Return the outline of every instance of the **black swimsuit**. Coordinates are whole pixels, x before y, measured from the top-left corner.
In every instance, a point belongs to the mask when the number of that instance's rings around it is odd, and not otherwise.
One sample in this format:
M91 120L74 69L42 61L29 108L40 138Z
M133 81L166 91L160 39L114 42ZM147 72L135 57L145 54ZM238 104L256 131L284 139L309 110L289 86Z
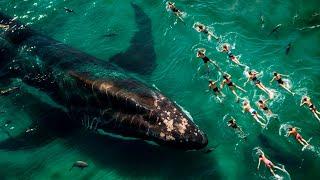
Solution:
M216 87L211 89L215 92L219 92L219 91L218 87Z
M281 77L280 79L276 80L279 84L284 84L284 82Z
M311 111L312 111L316 110L315 106L314 106L312 103L309 107Z
M256 78L258 77L253 77L252 80L255 84L260 84L260 81Z
M203 62L206 63L210 61L210 59L209 58L205 56L205 57L202 58Z
M235 129L239 128L238 127L237 124L231 124L231 127Z
M229 80L226 80L227 85L230 87L234 86L233 82Z
M266 107L262 108L263 110L268 111L269 110L268 107L264 106Z
M175 7L173 9L172 7L172 11L175 13L178 13L180 11Z

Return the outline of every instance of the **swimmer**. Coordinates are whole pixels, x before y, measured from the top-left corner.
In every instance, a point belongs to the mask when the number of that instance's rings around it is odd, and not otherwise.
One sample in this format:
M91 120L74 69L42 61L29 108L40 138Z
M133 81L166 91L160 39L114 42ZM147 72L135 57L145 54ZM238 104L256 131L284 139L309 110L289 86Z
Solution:
M167 4L166 8L172 11L181 21L185 24L185 23L182 16L183 16L183 12L182 12L178 9L176 8L175 3L168 1Z
M263 128L267 125L259 120L261 120L265 122L266 122L263 118L263 117L258 114L256 110L251 107L249 102L248 101L244 101L243 104L243 112L249 112L252 116L262 127Z
M273 114L271 110L267 107L266 102L270 99L265 99L267 100L260 100L256 102L258 103L256 103L259 108L263 110L263 111L269 115L272 115Z
M261 150L261 154L259 156L259 160L257 168L258 171L260 166L261 161L263 161L263 163L264 163L266 167L268 167L273 176L277 177L273 169L273 168L278 169L282 171L283 171L283 169L273 164L270 160L266 158L263 152Z
M276 72L273 73L274 76L270 82L271 83L275 80L277 81L280 86L293 95L295 95L295 93L294 93L288 88L288 84L284 81L283 82L282 76L286 77L290 77L287 75L280 74Z
M1 24L0 25L0 29L4 29L6 32L9 28L9 25Z
M203 48L199 48L197 52L197 58L201 58L207 67L208 68L209 68L208 66L208 62L212 64L216 67L218 71L222 73L222 70L221 69L216 62L210 59L205 55L206 51L207 50Z
M320 121L319 114L320 116L320 113L316 108L314 104L312 102L310 97L304 96L301 100L300 106L304 105L305 103L309 108L310 110L319 121Z
M250 71L246 72L248 79L244 84L245 85L251 80L257 87L269 95L270 99L274 98L273 97L273 93L268 89L264 86L260 80L258 80L257 75L259 75L259 73L255 71Z
M234 55L233 54L230 49L230 45L226 43L222 45L221 53L222 52L223 52L227 53L230 60L236 64L241 66L245 66L243 64L242 65L238 58Z
M283 24L279 24L275 26L270 33L269 36L276 32L278 32L278 31L282 25Z
M193 25L195 26L193 26L196 31L201 32L207 35L208 35L208 40L211 40L211 37L216 38L214 39L219 40L219 37L212 32L208 30L208 28L203 24L198 22Z
M225 84L229 87L232 92L236 97L236 101L238 102L240 97L238 95L236 92L236 89L238 89L244 92L246 92L246 90L245 90L239 86L237 85L233 82L232 82L231 77L232 76L226 73L223 76L224 80L222 82L220 88L221 86L221 90L225 85Z
M73 13L74 11L72 9L65 7L64 6L64 11L65 9L66 13Z
M235 130L239 132L240 133L244 134L244 133L241 128L241 127L237 125L239 124L237 124L235 119L232 117L231 118L228 122L227 124L229 128L230 127Z
M264 16L262 15L260 16L261 28L264 28L265 24L263 23L265 23Z
M291 136L290 135L294 136L299 143L303 146L305 147L310 145L298 132L296 127L290 127L289 129L288 127L288 132L287 136Z
M221 104L222 101L219 96L224 96L222 97L226 96L221 92L217 86L217 81L215 81L209 80L209 89L212 89L217 98L220 102Z

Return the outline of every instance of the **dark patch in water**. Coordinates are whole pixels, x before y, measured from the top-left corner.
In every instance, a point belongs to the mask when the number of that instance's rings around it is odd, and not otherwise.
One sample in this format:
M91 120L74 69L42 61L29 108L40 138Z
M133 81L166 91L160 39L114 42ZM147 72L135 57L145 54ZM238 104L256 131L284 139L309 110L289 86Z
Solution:
M150 18L147 15L138 5L131 3L135 13L135 19L138 29L139 30L135 33L130 42L131 44L129 48L125 52L117 54L110 58L110 62L114 62L115 63L124 69L132 71L136 73L147 75L152 73L156 66L156 56L152 34L152 26Z

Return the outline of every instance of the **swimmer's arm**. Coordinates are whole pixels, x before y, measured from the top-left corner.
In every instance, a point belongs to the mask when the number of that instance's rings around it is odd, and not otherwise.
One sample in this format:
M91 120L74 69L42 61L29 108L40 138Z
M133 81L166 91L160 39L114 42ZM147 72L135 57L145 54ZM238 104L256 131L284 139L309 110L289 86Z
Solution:
M257 169L258 171L260 166L261 160L261 158L259 158L258 167L257 165Z
M267 99L263 101L265 103L271 99Z
M270 82L271 83L274 81L275 77L274 76Z
M250 80L250 78L248 78L246 82L245 81L244 86L246 86L246 85Z
M224 86L225 84L225 81L222 81L221 85L220 86L221 90Z
M303 106L306 102L305 101L301 101L300 106Z

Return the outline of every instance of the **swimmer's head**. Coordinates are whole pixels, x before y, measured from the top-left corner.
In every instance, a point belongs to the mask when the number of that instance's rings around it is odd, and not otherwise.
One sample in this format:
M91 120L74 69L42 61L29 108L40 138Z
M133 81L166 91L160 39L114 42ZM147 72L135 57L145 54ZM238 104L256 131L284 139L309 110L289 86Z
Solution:
M277 72L273 72L273 75L276 76L279 74Z
M228 75L226 74L224 74L223 77L224 79L228 79Z
M259 156L259 158L262 158L263 157L261 153Z
M305 95L302 100L305 101L307 101L307 97Z
M168 5L173 5L173 3L169 1L168 2L167 1Z
M263 101L261 100L257 101L262 104L263 104Z
M248 71L248 74L251 75L252 75L252 71Z
M213 81L211 80L207 81L210 83L213 83Z
M287 129L290 131L292 131L293 128L291 127Z

